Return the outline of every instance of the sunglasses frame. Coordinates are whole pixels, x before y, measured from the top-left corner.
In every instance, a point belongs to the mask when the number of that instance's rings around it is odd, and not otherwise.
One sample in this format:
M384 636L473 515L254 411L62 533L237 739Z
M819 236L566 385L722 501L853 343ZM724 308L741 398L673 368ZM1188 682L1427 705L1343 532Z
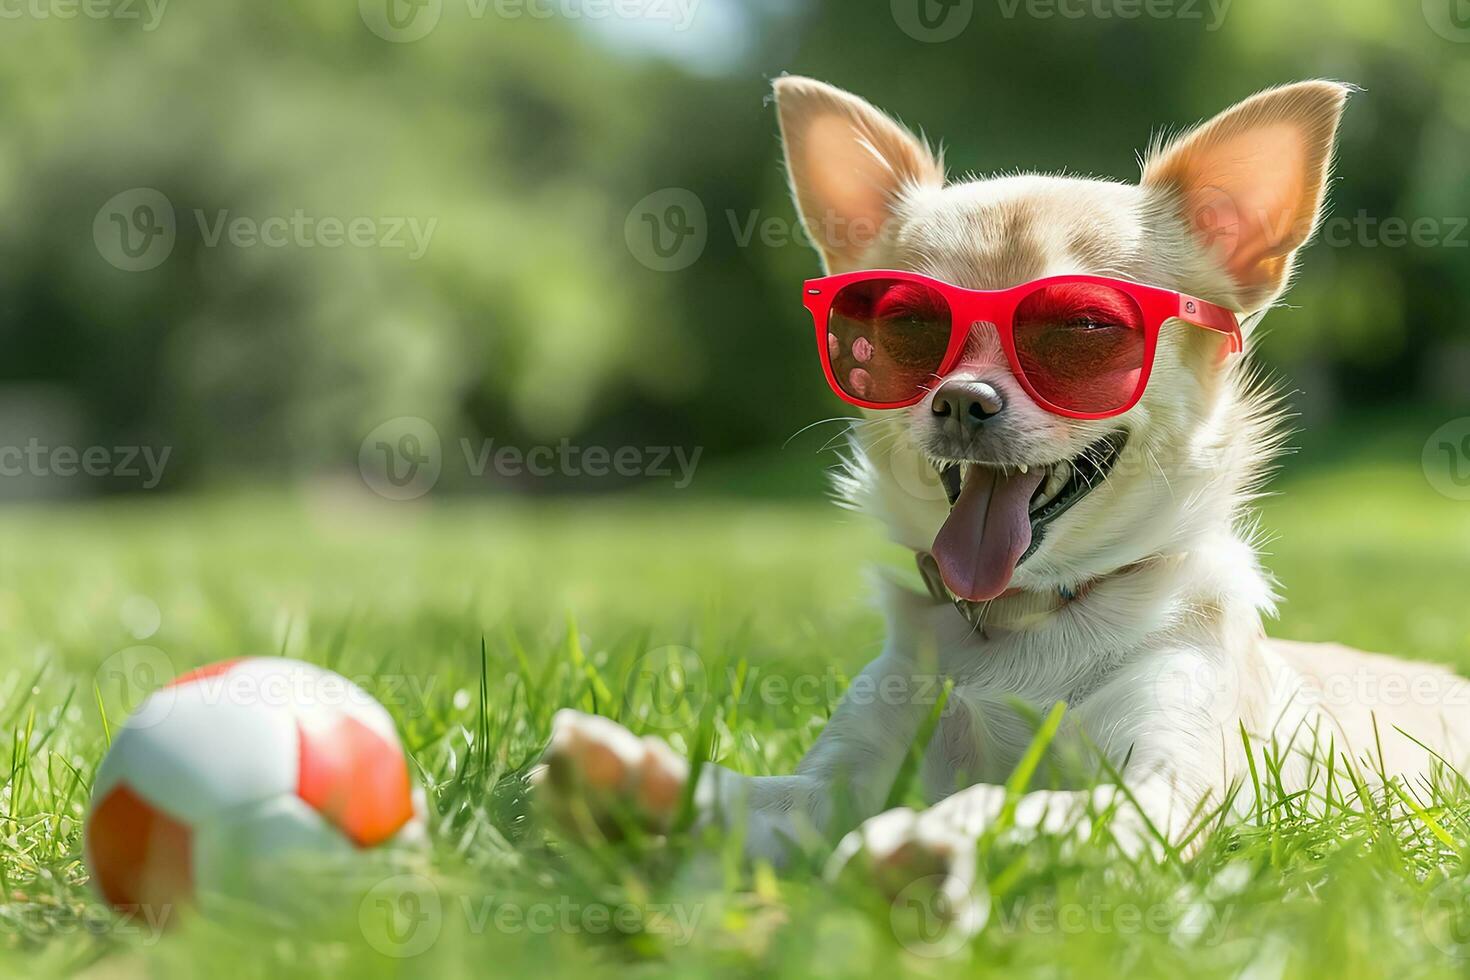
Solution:
M844 401L863 408L885 410L909 407L922 401L928 392L921 388L913 398L894 402L872 402L844 393L833 371L827 339L832 303L844 287L878 278L922 284L944 297L950 308L951 334L944 357L934 373L938 379L952 371L960 360L973 325L980 322L994 324L1014 376L1028 395L1047 411L1068 418L1086 420L1113 418L1133 408L1144 395L1153 365L1160 328L1172 318L1228 337L1230 354L1243 351L1243 339L1237 315L1224 307L1172 290L1109 277L1086 275L1059 275L1031 281L1001 290L972 290L916 273L895 270L862 270L807 280L804 285L804 304L814 318L819 355L829 386ZM1039 288L1070 284L1108 286L1126 295L1136 304L1143 316L1144 356L1136 389L1123 407L1105 412L1077 412L1052 403L1035 390L1020 363L1014 340L1014 315L1021 302Z

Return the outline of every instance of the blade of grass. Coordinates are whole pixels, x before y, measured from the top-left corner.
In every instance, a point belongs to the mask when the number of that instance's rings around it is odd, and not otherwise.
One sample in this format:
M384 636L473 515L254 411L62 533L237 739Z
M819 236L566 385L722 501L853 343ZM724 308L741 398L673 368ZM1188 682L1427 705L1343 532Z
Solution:
M922 764L924 756L940 721L954 687L953 678L946 678L937 698L910 744L886 799L884 809L890 809L903 805Z

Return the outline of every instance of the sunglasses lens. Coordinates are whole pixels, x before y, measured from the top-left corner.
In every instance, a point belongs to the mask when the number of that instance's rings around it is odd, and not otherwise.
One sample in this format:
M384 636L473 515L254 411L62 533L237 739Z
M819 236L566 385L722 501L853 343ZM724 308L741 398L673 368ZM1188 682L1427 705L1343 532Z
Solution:
M1043 399L1064 410L1090 414L1114 412L1124 409L1136 395L1145 364L1146 346L1141 309L1131 297L1117 289L1101 285L1070 283L1042 287L1025 297L1014 313L1014 337L1018 359L1028 382Z
M833 300L827 326L827 353L835 380L844 394L864 401L897 405L914 400L935 378L951 340L951 313L946 297L930 287L913 281L877 278L844 286Z

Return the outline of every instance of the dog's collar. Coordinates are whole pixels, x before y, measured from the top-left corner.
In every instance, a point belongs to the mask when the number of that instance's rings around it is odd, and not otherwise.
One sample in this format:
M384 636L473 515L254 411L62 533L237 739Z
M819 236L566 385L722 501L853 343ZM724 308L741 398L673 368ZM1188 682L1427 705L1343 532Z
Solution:
M951 604L983 636L988 624L1014 631L1037 624L1072 603L1084 598L1101 583L1142 569L1166 560L1164 556L1146 558L1084 583L1075 589L1059 588L1053 592L1040 592L1018 589L1007 590L994 600L977 602L956 597L945 584L936 561L930 552L915 552L918 571L931 597L939 604ZM1016 602L1014 610L1008 608L1004 620L991 621L989 614L993 603L1002 600L1016 600L1026 596L1027 601Z
M977 630L984 631L992 604L995 600L976 602L956 597L945 584L936 561L931 553L922 551L915 554L918 571L930 596L938 603L950 603ZM996 598L1001 600L1029 596L1034 597L1034 601L1026 604L1019 621L1008 620L1004 623L995 623L1010 629L1020 628L1045 618L1085 594L1092 586L1091 582L1074 591L1059 588L1056 592L1039 593L1018 589L1009 589Z

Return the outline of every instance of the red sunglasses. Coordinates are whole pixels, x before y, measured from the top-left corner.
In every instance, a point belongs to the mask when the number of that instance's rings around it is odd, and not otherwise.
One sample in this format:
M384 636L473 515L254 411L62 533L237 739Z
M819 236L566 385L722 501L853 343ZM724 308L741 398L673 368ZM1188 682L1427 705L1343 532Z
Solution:
M822 366L834 393L848 402L865 408L897 409L921 402L933 384L959 364L972 323L994 323L1014 374L1026 392L1046 410L1073 419L1098 419L1116 416L1135 406L1146 388L1162 324L1173 317L1229 337L1232 354L1244 348L1237 316L1223 307L1174 291L1107 277L1079 275L1049 277L1002 290L970 290L914 273L898 271L859 271L810 280L805 283L805 305L813 314Z

